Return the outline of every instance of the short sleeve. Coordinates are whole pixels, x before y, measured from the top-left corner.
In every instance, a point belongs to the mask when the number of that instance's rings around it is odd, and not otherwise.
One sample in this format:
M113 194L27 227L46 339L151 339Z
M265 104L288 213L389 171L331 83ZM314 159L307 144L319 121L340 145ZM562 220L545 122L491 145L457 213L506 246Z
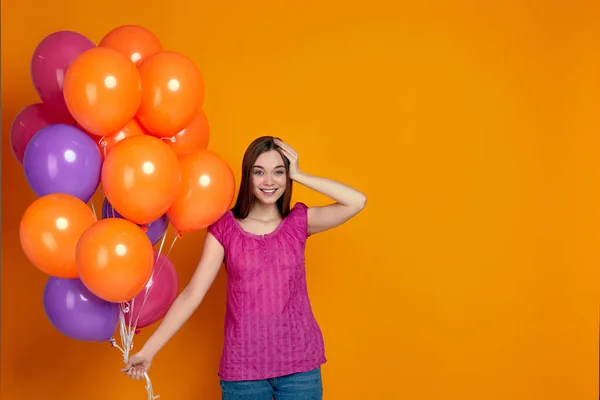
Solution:
M308 232L308 206L301 202L296 202L291 212L293 215L293 222L295 226L302 234L307 239L310 235Z
M229 218L230 218L229 211L227 211L222 217L208 227L208 232L213 235L218 242L224 247L226 247L226 235L228 231L227 227Z

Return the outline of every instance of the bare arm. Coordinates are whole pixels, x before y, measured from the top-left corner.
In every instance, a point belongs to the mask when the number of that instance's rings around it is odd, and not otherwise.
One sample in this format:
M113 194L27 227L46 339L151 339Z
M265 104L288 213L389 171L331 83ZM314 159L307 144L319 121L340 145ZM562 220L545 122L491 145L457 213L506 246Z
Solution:
M313 234L331 229L344 223L360 212L366 204L367 198L363 193L344 184L330 179L311 175L300 172L295 178L296 181L333 199L336 203L324 206L309 207L308 212L308 233Z
M361 211L366 204L367 199L365 194L347 185L333 180L304 173L300 171L298 159L298 155L290 146L277 139L276 143L290 163L289 170L290 178L307 187L323 194L333 199L336 203L325 206L313 207L308 208L308 233L313 234L327 230L338 226L347 221Z
M163 320L153 334L144 345L140 352L145 354L152 358L182 326L191 316L200 304L217 275L223 260L224 254L224 250L220 243L216 240L212 234L208 233L205 239L204 245L200 261L189 283L186 287L176 299L165 316Z

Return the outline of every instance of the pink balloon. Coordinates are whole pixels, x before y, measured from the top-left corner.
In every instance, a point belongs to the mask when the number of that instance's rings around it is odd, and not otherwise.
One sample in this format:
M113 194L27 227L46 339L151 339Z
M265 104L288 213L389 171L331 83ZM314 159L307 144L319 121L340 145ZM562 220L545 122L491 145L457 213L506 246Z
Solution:
M61 123L70 124L74 124L74 119L54 112L46 105L42 103L36 103L27 106L21 110L13 120L10 131L10 141L13 154L22 165L26 147L29 143L34 135L41 129L49 125Z
M153 273L144 290L139 294L135 298L131 305L132 312L125 313L125 320L126 324L134 326L137 320L136 328L139 329L146 327L158 321L164 317L177 296L179 287L178 275L171 261L164 255L154 250L156 260L157 254L159 258L155 264Z
M70 117L63 95L63 84L66 71L69 65L83 52L89 49L96 47L94 43L84 36L76 32L68 31L59 31L51 34L44 38L38 45L33 54L31 62L31 77L35 88L41 100L46 103L57 112Z

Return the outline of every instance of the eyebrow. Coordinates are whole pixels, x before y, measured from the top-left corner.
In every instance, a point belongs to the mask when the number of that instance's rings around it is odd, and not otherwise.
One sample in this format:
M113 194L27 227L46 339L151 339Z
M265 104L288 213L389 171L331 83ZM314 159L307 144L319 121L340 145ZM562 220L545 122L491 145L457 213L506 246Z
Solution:
M258 165L254 165L253 168L266 169L262 166ZM285 167L284 165L279 165L274 168L275 169L282 168L286 168Z

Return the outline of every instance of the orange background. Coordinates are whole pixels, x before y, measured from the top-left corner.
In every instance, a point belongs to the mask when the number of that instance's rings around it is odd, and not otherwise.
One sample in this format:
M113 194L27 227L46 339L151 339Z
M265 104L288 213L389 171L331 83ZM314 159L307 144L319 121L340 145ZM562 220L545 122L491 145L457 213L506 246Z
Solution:
M189 55L201 68L207 81L206 111L213 131L209 147L229 160L238 177L243 150L259 134L279 134L299 151L304 170L344 181L368 193L369 203L364 212L341 228L310 238L307 254L309 285L315 312L324 332L329 360L324 369L325 399L498 400L598 399L598 303L600 292L600 54L600 7L592 2L502 1L371 1L352 4L346 1L134 1L6 0L2 2L2 400L55 399L72 400L145 399L143 383L130 381L118 371L122 364L119 352L106 344L80 343L63 337L51 327L44 314L41 298L46 277L27 262L19 246L18 225L22 214L35 197L9 147L9 127L18 110L37 100L29 75L30 56L38 42L53 31L66 29L81 32L96 42L111 28L132 22L154 30L167 48ZM157 357L150 374L157 392L165 400L219 399L217 368L221 348L226 276L222 272L198 312ZM185 285L198 261L204 231L184 237L170 254ZM299 187L294 198L315 205L327 201L324 197ZM136 349L148 335L139 336Z

